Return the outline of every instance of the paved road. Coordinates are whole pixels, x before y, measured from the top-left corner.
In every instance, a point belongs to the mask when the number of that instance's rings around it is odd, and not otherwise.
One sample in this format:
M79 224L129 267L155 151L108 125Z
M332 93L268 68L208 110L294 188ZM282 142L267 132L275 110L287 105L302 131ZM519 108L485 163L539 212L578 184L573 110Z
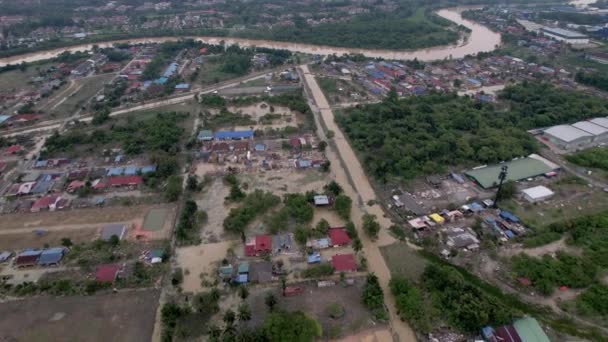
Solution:
M370 200L376 199L375 193L360 163L348 142L334 120L334 115L314 76L310 72L305 64L300 69L309 96L313 97L315 105L313 109L316 115L319 138L326 139L321 123L329 130L335 133L333 140L336 152L333 147L328 150L326 154L332 165L332 172L337 180L343 187L346 194L352 198L360 210L353 210L352 219L356 226L361 239L369 270L377 275L385 296L385 303L388 309L391 327L401 342L410 341L416 341L415 333L408 324L400 319L395 308L395 299L390 293L389 285L390 277L390 272L378 246L392 242L385 229L391 225L390 219L386 218L382 209L379 205L367 206L366 203ZM376 215L383 228L382 234L377 242L371 241L362 230L362 218L365 213Z

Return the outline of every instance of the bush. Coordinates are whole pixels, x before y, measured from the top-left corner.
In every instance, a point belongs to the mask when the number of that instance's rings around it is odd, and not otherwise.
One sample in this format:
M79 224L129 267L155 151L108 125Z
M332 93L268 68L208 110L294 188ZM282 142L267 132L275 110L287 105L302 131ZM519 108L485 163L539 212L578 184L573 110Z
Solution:
M365 214L363 217L363 229L369 237L373 240L374 240L378 238L378 234L380 230L380 224L376 221L376 217L375 215Z
M383 320L387 319L387 314L384 305L384 296L383 291L379 283L377 276L373 274L368 274L364 288L362 294L362 301L365 306L370 310L376 319Z
M335 198L334 207L340 217L345 220L349 220L351 215L352 201L348 196L342 194L340 195L339 195Z
M305 278L318 278L320 277L332 275L334 273L334 269L332 265L328 263L324 263L320 264L311 266L303 271L302 272L302 276Z
M328 316L333 319L338 319L344 316L345 312L343 306L338 303L331 303L326 307L326 311Z

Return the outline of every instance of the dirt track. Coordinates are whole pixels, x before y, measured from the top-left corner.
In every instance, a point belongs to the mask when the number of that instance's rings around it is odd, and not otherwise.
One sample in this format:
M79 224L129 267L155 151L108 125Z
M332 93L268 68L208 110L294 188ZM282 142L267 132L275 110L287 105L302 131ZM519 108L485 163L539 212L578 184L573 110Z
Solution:
M338 151L330 147L326 153L332 165L332 171L337 182L342 185L346 194L354 199L355 205L359 207L352 211L352 219L358 229L362 242L369 269L377 275L384 292L386 304L389 311L391 327L394 333L399 336L399 341L416 341L415 333L408 324L400 319L395 308L395 299L390 293L388 285L391 277L390 272L377 245L391 244L394 240L387 234L386 229L392 224L390 219L384 217L384 211L379 205L367 206L367 201L376 199L375 193L360 163L348 142L334 120L334 115L325 97L307 66L303 65L301 69L304 75L304 80L311 92L320 113L320 118L327 129L336 132L333 139ZM362 230L362 217L364 213L376 215L383 229L377 242L372 242ZM325 139L325 134L321 126L317 124L320 138ZM342 163L340 157L348 167L348 171L341 167ZM347 171L354 186L349 181Z

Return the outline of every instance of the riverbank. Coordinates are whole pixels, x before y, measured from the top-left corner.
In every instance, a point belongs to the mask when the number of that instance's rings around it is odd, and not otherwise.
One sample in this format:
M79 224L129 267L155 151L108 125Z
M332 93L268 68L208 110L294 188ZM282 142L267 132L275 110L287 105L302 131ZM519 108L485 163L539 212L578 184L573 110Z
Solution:
M0 59L0 67L9 64L18 64L24 62L33 62L53 58L66 51L72 52L92 50L94 44L102 48L122 43L140 44L149 43L159 43L191 38L211 44L219 44L223 42L229 45L236 44L246 47L254 46L275 49L284 49L293 52L324 55L361 54L371 58L380 58L398 60L408 60L415 59L426 61L454 58L461 58L465 56L494 50L501 42L501 35L484 26L462 18L461 12L468 7L455 7L440 10L435 13L440 16L470 30L469 39L461 40L458 44L417 50L401 51L378 49L341 48L328 46L238 38L198 36L168 37L155 37L117 40L75 45L67 47L43 51L34 52Z

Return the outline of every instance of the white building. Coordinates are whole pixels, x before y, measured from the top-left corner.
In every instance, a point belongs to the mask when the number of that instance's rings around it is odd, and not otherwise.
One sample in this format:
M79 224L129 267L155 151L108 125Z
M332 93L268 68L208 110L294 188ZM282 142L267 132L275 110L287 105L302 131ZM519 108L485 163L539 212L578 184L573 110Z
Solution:
M581 121L576 123L572 124L572 126L593 135L594 136L593 141L598 143L608 141L608 128L598 125L590 121Z
M524 199L531 203L534 203L546 200L554 195L554 192L548 188L544 186L538 186L522 190L522 192Z
M544 136L552 143L562 149L567 150L572 150L583 147L591 143L594 137L593 135L570 125L557 125L544 130Z
M582 44L589 44L589 38L583 34L574 31L558 28L548 27L544 26L542 30L543 35L559 41L563 41L569 44L575 44L573 45Z

